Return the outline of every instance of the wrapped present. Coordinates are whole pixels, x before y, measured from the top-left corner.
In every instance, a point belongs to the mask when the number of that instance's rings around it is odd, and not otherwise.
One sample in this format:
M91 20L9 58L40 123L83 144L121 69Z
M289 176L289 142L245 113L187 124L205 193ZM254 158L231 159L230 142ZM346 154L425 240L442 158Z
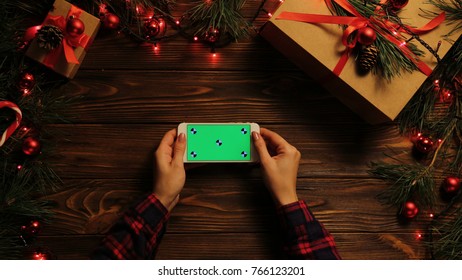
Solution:
M429 75L437 64L437 60L426 48L421 46L414 38L413 42L425 54L417 58L406 45L407 41L400 39L405 37L401 33L411 37L407 32L417 34L428 45L435 48L440 44L438 53L442 58L452 45L441 38L453 29L444 22L444 14L425 0L412 1L398 14L406 23L404 29L386 20L382 22L372 17L363 17L348 0L285 0L261 30L260 34L310 76L318 81L332 94L370 123L380 123L394 120ZM412 72L404 71L391 80L370 72L365 74L360 72L352 53L357 42L361 40L367 45L379 35L394 44L415 66L417 70ZM331 12L333 3L347 10L346 16L333 15ZM368 68L377 50L371 50L363 66ZM431 19L420 16L422 9L435 13L435 17ZM448 39L457 40L458 33ZM379 4L386 4L387 0L382 0ZM377 5L377 12L380 12L381 6ZM371 33L369 27L375 28Z
M98 31L100 24L100 19L95 17L63 0L56 0L51 11L41 25L29 28L26 32L26 40L33 36L33 39L26 53L27 56L43 64L54 71L68 78L73 78L77 72L86 54L88 48L91 44Z

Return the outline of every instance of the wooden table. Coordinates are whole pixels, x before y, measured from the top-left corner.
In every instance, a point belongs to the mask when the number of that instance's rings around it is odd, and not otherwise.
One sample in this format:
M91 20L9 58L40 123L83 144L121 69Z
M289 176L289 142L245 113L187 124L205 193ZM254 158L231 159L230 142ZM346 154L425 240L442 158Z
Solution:
M387 187L386 183L372 177L368 172L369 162L386 159L383 154L390 147L398 151L410 150L412 143L400 136L394 124L372 126L367 124L298 69L257 34L217 50L217 56L213 58L208 47L179 37L161 42L156 52L152 45L140 45L123 35L108 34L97 37L75 79L66 86L62 93L82 97L67 110L76 115L73 124L55 124L50 127L60 131L53 165L64 181L64 187L56 193L45 197L55 203L56 218L46 226L39 240L61 259L85 259L96 246L109 228L128 206L152 188L153 152L165 132L183 122L256 122L279 133L300 150L302 155L298 178L298 196L307 201L316 216L335 237L340 254L346 259L393 259L424 258L425 251L415 238L415 233L421 225L402 226L396 220L396 210L380 204L376 196ZM278 246L278 226L273 204L261 180L259 167L239 164L212 164L188 171L186 184L179 203L173 212L167 230L157 255L157 259L276 259L282 256ZM249 18L258 8L259 1L248 1L243 13ZM255 24L261 24L266 19L263 13ZM188 7L180 4L178 13Z

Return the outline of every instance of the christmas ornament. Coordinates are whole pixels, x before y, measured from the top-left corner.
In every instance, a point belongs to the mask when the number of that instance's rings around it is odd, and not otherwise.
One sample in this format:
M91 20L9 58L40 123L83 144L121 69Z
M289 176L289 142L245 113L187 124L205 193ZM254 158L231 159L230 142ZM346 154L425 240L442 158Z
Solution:
M22 118L22 113L18 106L15 104L9 101L1 101L0 99L0 109L3 108L7 108L11 109L16 112L15 113L16 119L0 136L0 148L6 141L14 132L19 126Z
M49 260L56 259L54 255L53 255L51 251L43 248L36 248L32 254L31 259L34 260Z
M68 21L66 25L66 29L67 33L73 37L76 37L82 34L85 30L85 25L83 21L78 18L73 18L71 17Z
M144 26L145 30L145 36L148 38L154 38L166 32L166 25L164 19L161 17L153 17L149 19L148 19L145 24Z
M208 42L209 43L213 43L219 40L220 36L220 32L217 28L211 27L210 27L208 31L205 33L204 40Z
M42 227L40 222L36 220L32 220L26 225L21 226L20 231L20 237L22 241L23 241L25 246L29 245L36 237L39 233L41 231L41 227Z
M52 25L45 25L40 28L35 35L37 39L38 46L47 50L52 50L59 46L62 42L64 35L62 31L59 27Z
M371 28L366 26L367 27L360 28L357 32L357 38L359 43L366 46L371 45L375 41L377 36L375 30Z
M373 68L376 65L378 56L378 48L374 45L370 45L368 46L363 48L359 56L358 63L359 66L362 71L367 72Z
M390 4L392 8L392 9L397 10L402 9L404 7L408 4L409 0L390 0Z
M403 206L401 210L401 214L404 218L408 219L412 219L418 214L419 210L414 202L410 201L407 201Z
M33 74L27 72L22 74L18 83L18 87L22 93L28 93L31 91L35 84L35 78Z
M426 154L430 153L433 149L434 144L432 140L430 138L423 136L419 136L416 141L414 145L414 146L418 152L425 154Z
M22 148L23 152L27 155L35 155L39 153L40 151L41 145L38 139L37 139L33 137L29 137L24 140Z
M109 13L105 13L101 18L103 25L104 28L114 30L118 28L119 27L120 19L117 15L107 12Z
M449 195L453 195L457 193L459 191L460 187L460 179L456 177L448 176L450 177L446 177L442 185L442 190L444 193L445 194Z

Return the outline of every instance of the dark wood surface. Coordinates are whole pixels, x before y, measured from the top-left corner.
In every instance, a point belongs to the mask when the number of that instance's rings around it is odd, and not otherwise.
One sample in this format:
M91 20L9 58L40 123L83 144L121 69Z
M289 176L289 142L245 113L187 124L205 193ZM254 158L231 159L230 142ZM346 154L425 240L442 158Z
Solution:
M222 122L251 121L278 132L301 151L302 158L298 175L298 191L300 198L305 199L317 217L336 238L340 254L346 259L410 259L426 257L424 249L415 239L415 232L422 226L418 222L406 227L397 223L396 210L382 205L375 197L388 185L368 174L370 161L385 160L384 152L406 153L412 145L408 140L400 136L394 124L369 125L324 90L257 35L253 34L250 38L219 49L214 59L207 47L180 37L161 42L157 53L152 46L140 45L121 35L101 35L97 37L75 79L66 86L62 93L80 98L67 111L76 116L72 124L55 124L50 127L59 132L56 155L50 160L64 181L64 188L43 198L53 201L56 216L51 224L46 225L40 240L62 259L86 259L108 229L130 204L151 189L153 153L163 134L181 122ZM188 171L186 184L179 203L173 212L157 257L162 259L281 259L278 243L278 227L274 208L260 177L259 167L254 165L223 164L204 166ZM248 1L244 12L249 17L256 11L259 1ZM179 13L188 5L180 5Z

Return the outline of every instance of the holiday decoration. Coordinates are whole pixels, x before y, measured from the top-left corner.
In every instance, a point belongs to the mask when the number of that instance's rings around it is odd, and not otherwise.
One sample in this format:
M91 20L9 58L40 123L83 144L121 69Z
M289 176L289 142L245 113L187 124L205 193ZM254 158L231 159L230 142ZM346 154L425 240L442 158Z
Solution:
M362 71L367 72L371 70L376 64L377 63L378 51L379 53L378 48L374 45L370 45L364 48L363 48L359 56L358 63L359 66Z
M403 8L408 4L409 0L389 0L390 4L393 9L398 10Z
M446 177L442 185L442 191L447 195L454 195L459 191L460 187L460 179L456 177L448 176L450 177Z
M414 146L418 152L425 154L426 154L430 153L433 149L434 145L434 143L430 138L422 135L418 137L414 145Z
M22 149L24 153L25 154L30 156L38 154L40 152L41 146L40 141L34 137L29 137L25 139L23 143Z
M44 25L46 26L43 26L37 31L36 35L38 46L41 48L43 48L48 51L52 50L56 48L61 45L64 35L62 31L59 27L52 25Z
M405 135L414 135L416 131L425 131L438 138L433 146L428 138L419 134L414 141L414 147L423 144L420 150L424 152L432 151L430 156L414 162L403 156L393 157L394 162L386 162L372 163L371 173L390 182L390 186L379 196L384 203L400 207L407 201L412 201L422 207L422 211L431 211L430 222L424 226L428 255L433 259L461 259L462 243L460 237L462 233L462 193L460 189L460 173L462 169L462 154L460 133L462 110L462 67L462 36L460 36L451 49L434 70L432 75L421 87L400 115L399 120L400 131ZM439 95L449 93L452 98L451 102L442 104ZM442 199L437 201L439 191ZM420 139L419 143L415 141ZM441 201L445 203L440 205Z
M412 219L415 218L419 211L419 210L415 203L411 201L407 201L403 206L401 210L401 214L404 218L408 219Z
M437 46L442 34L446 34L452 28L444 23L445 15L438 12L437 8L423 0L410 2L398 15L376 1L346 0L327 0L323 2L304 0L285 0L259 33L270 42L270 43L316 80L321 82L325 88L370 123L379 123L395 119L400 112L430 74L437 61L434 56L435 51L427 46ZM354 56L360 48L361 42L365 45L373 43L378 49L376 66L366 75L359 75L354 62L350 57ZM416 24L403 22L400 18L415 19L421 10L426 9L437 13L421 28L413 28ZM451 46L443 43L438 51L438 56L444 56ZM346 47L339 53L337 45L330 42L340 42ZM344 30L338 28L339 24L345 26ZM419 39L426 41L424 46ZM332 44L332 48L325 47ZM457 39L454 35L451 39Z
M34 39L27 50L26 55L34 59L62 75L69 78L73 78L85 56L87 49L95 37L99 27L100 23L99 19L91 15L63 0L56 0L54 4L54 8L48 15L42 24L42 29L46 27L44 31L38 31ZM37 27L31 27L31 31Z
M366 27L361 28L356 32L358 32L357 35L358 39L357 39L360 44L365 45L367 46L373 44L377 37L375 30L371 28L366 26Z
M25 246L29 245L32 241L34 241L37 236L39 233L42 227L40 222L36 220L32 220L26 225L21 226L20 231L20 237L22 241L23 241Z
M53 253L49 250L44 248L39 248L41 247L37 248L32 252L31 259L34 260L51 260L56 259L56 258Z
M107 12L109 13L105 13L101 18L103 25L104 28L114 30L118 29L120 23L120 19L117 15Z
M21 75L18 83L18 87L21 93L26 94L30 93L33 88L35 84L35 79L34 75L31 74L26 72Z
M66 30L69 35L73 37L77 37L81 35L85 30L85 25L83 21L78 18L73 17L75 16L70 16L70 17L67 22L66 26Z
M18 106L15 104L9 101L1 101L0 99L0 109L4 108L8 108L14 111L15 111L15 115L16 117L15 121L11 123L9 127L3 132L2 133L0 137L0 147L3 146L6 141L14 132L19 126L21 122L22 117L22 113Z
M216 28L211 27L205 34L204 39L206 41L209 43L214 43L218 40L219 40L220 35L220 31Z
M146 21L145 28L145 36L149 37L150 38L154 38L160 34L161 32L165 32L165 23L162 18L161 18L154 17Z

